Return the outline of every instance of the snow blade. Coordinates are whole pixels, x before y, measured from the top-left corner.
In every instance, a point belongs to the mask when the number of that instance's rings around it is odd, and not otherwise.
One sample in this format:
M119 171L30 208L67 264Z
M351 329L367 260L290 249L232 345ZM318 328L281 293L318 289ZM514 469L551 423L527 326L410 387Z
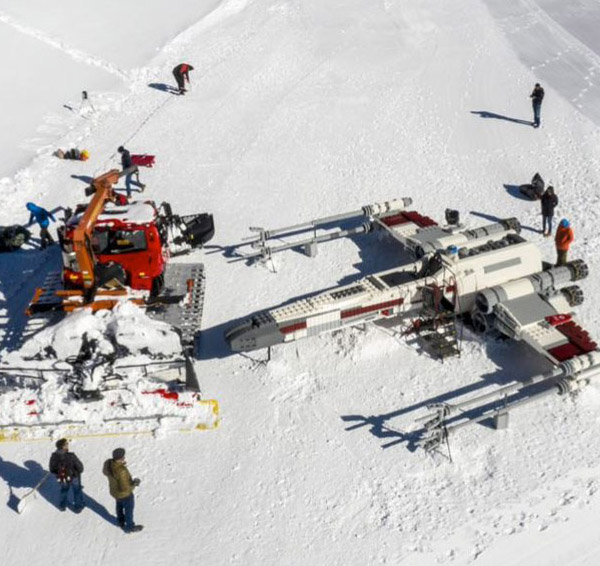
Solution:
M193 361L190 356L186 352L185 357L185 367L186 385L186 389L191 391L200 392L200 388L199 383L195 369Z
M106 418L95 423L73 420L46 422L42 419L31 424L23 423L0 426L0 442L15 442L65 437L72 438L105 437L113 437L135 435L147 435L160 436L164 434L202 431L215 429L220 425L219 408L218 401L213 399L199 400L188 403L185 398L171 399L172 394L165 389L161 389L153 391L148 391L146 396L150 399L155 397L158 402L164 397L183 408L188 405L189 415L169 413L159 413L144 415L136 417L121 416L112 418Z
M17 504L17 511L20 515L22 513L26 506L31 500L35 498L39 489L44 483L50 475L49 470L36 485L28 492L24 496L20 498Z

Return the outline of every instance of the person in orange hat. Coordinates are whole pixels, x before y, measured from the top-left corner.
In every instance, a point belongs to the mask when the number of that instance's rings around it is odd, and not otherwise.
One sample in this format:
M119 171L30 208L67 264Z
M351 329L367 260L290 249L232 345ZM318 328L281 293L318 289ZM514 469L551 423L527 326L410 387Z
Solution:
M574 240L574 234L568 219L563 218L560 223L555 236L555 242L557 254L557 266L561 266L566 264L569 247Z

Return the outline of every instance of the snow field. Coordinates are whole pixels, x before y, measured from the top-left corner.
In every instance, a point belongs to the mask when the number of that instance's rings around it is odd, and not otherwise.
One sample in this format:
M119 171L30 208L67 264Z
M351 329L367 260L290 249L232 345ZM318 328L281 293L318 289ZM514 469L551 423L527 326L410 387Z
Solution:
M166 46L148 66L131 74L130 91L112 100L64 137L90 149L93 157L87 164L61 162L43 154L5 183L1 222L23 217L23 203L32 199L49 208L81 200L84 183L68 175L97 175L116 162L115 148L124 141L133 152L157 153L157 167L142 173L146 197L170 201L175 212L211 211L216 217L217 233L201 256L208 272L201 359L196 366L206 395L220 399L223 420L219 431L163 438L81 439L72 446L87 466L85 489L99 504L79 516L61 515L42 498L28 514L18 518L7 506L0 513L8 563L17 565L63 557L63 539L72 540L68 562L105 564L134 559L143 563L296 564L522 564L533 546L540 564L595 564L598 537L590 533L589 519L598 508L598 388L593 384L573 399L549 398L512 413L507 431L470 427L451 439L452 464L411 447L412 433L427 400L452 400L467 390L472 394L540 371L539 360L525 348L504 342L483 343L467 333L461 358L439 364L376 328L354 329L276 349L267 367L227 353L222 331L251 312L394 265L403 258L392 243L369 236L322 246L314 259L290 252L276 257L277 272L226 261L221 249L239 242L250 226L278 227L396 197L412 196L416 210L439 220L447 207L460 209L463 219L478 225L487 216L520 218L526 237L539 241L548 260L554 260L552 242L541 240L538 205L516 198L510 187L528 181L537 170L557 187L560 215L569 216L577 234L572 256L586 259L592 275L582 284L588 301L577 311L584 325L597 337L600 326L593 299L598 286L597 233L599 167L598 130L586 98L581 110L566 95L573 79L559 71L545 75L524 56L530 34L510 33L510 19L538 18L536 26L562 25L537 17L550 3L519 2L511 14L499 13L499 2L477 0L405 2L268 2L225 2ZM127 447L132 473L142 478L135 516L147 529L136 537L125 537L103 518L112 505L99 467L117 444ZM0 468L8 501L10 468L33 460L45 466L50 444L3 445ZM146 86L150 82L171 82L170 69L180 59L193 63L192 91L180 99ZM504 118L485 118L471 112L487 112L515 120L531 120L529 94L535 81L543 82L547 92L540 131ZM547 35L536 33L548 53L556 40L552 27ZM569 52L580 61L597 47L588 44L584 55ZM25 549L11 541L35 538ZM4 300L15 290L3 283ZM14 282L28 279L15 270Z

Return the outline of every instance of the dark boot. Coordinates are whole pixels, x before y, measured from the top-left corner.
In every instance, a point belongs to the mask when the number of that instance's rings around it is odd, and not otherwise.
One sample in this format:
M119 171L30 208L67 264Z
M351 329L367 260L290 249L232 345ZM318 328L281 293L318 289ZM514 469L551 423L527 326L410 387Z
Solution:
M124 531L129 534L139 532L143 530L144 526L142 525L135 525L129 530Z

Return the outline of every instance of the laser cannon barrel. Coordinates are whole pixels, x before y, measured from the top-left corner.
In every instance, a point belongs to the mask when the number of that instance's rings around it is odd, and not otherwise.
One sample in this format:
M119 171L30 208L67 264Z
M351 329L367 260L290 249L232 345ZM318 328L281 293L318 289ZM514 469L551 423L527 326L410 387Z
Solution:
M331 224L354 218L376 216L404 210L412 204L412 198L408 197L366 205L358 210L325 217L289 226L271 230L265 230L255 227L249 228L253 231L261 234L255 238L258 242L274 238L312 230L320 226Z

